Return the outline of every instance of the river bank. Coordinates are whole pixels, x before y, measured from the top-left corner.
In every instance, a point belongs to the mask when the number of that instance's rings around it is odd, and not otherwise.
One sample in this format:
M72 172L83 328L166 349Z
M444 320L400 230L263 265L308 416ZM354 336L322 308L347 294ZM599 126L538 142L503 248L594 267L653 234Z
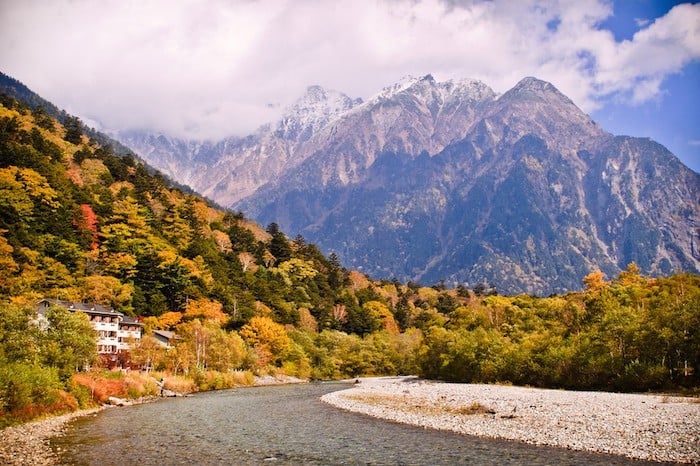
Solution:
M94 409L77 411L72 413L15 426L7 427L0 431L0 464L11 465L52 465L57 463L57 457L50 447L49 440L53 437L61 435L69 422L78 417L96 414L103 407Z
M555 446L575 450L605 453L652 461L700 464L700 399L669 396L536 389L510 386L442 383L422 380L412 377L360 379L353 388L324 395L322 400L339 408L397 422L469 435L514 440L531 444Z
M148 397L141 399L128 401L123 399L123 405L113 401L111 405L105 405L92 409L82 410L6 428L0 430L0 464L11 466L27 465L45 466L58 464L59 458L50 445L50 439L62 435L70 422L74 419L82 416L95 415L100 411L107 408L116 409L120 406L124 406L157 400L160 397ZM255 377L253 386L261 386L300 383L308 382L302 379L282 375Z

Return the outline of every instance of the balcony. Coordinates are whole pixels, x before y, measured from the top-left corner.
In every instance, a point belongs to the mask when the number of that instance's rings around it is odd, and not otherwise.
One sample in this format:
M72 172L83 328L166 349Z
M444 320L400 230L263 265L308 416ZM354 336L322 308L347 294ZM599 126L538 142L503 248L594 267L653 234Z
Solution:
M117 323L105 322L99 322L91 321L91 323L94 329L99 331L101 330L114 331L118 330L118 325Z

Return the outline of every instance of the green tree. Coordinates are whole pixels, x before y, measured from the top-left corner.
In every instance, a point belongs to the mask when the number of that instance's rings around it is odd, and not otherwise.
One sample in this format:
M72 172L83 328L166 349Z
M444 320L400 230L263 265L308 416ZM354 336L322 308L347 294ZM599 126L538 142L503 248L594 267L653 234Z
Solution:
M38 357L40 349L40 339L42 335L39 327L35 322L35 311L30 308L7 303L0 303L0 364L13 362L34 364L38 362Z
M64 136L64 140L73 144L77 145L81 144L82 140L83 130L83 125L81 121L77 117L67 116L64 122L64 126L66 131Z
M57 370L61 380L67 380L75 371L95 363L97 359L96 340L96 335L86 315L80 312L71 312L60 306L52 306L44 313L49 325L42 340L41 357L42 363Z
M279 230L279 226L275 223L271 223L266 229L267 233L271 235L269 246L270 253L274 256L276 265L289 260L292 256L292 252L291 247L285 235Z

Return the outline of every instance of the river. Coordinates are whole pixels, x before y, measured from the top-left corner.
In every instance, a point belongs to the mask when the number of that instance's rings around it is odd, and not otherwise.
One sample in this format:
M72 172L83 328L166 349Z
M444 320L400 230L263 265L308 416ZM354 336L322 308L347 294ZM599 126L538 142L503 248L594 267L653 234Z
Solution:
M65 435L52 440L52 447L59 450L64 465L243 465L266 464L341 465L555 465L631 465L654 464L612 456L575 452L562 449L532 446L515 442L476 438L393 423L339 410L319 401L322 394L349 387L340 383L311 384L246 388L202 393L192 397L167 399L126 408L111 408L92 416L80 418L71 424Z

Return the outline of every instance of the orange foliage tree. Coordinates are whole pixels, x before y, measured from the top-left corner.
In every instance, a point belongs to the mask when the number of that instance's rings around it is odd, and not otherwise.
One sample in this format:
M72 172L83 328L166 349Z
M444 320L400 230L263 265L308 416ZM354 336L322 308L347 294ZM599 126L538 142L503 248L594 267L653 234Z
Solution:
M79 214L77 218L73 220L73 224L77 229L79 234L89 246L90 250L96 250L99 246L97 223L98 223L97 216L89 204L81 204Z

